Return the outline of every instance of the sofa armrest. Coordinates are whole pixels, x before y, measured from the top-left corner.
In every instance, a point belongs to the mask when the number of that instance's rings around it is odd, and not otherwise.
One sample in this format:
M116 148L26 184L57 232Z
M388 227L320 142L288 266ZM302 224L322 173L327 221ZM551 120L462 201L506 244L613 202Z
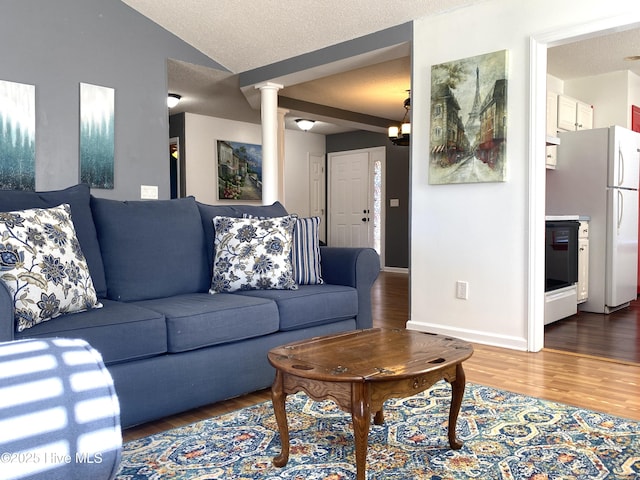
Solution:
M380 271L380 257L374 249L368 248L328 247L320 247L321 255L322 278L326 283L349 286L356 288L358 296L358 314L356 320L358 329L372 328L373 324L371 298L371 289Z
M14 305L12 295L4 283L5 282L0 281L0 342L4 342L14 340Z

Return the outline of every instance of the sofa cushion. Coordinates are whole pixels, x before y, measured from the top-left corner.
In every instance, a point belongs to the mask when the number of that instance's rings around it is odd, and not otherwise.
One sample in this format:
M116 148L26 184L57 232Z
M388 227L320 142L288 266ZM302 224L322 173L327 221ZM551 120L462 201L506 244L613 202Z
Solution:
M218 217L213 218L216 234L214 248L214 263L210 293L231 292L238 290L259 289L296 289L291 262L292 235L296 221L295 217L286 216L269 219Z
M269 334L278 331L278 310L276 304L268 299L244 297L227 294L188 294L173 297L136 302L136 305L162 313L166 318L169 352L175 353Z
M14 301L14 313L17 331L21 331L65 313L81 312L88 309L100 307L86 261L81 249L71 218L71 211L68 203L56 207L45 209L39 208L0 213L0 277L12 294Z
M323 285L300 285L297 290L261 290L236 292L234 295L250 296L273 300L277 303L280 319L280 331L292 330L330 323L341 320L353 318L358 314L358 305L357 290L351 287L336 285L325 284Z
M287 215L287 211L280 202L276 202L271 205L210 205L196 202L200 213L203 227L205 234L205 239L209 264L209 272L212 272L213 262L213 254L215 234L213 223L213 218L217 216L223 216L241 218L245 213L257 217L277 217Z
M199 212L193 197L170 200L148 201L118 201L91 197L91 204L103 257L108 288L107 295L111 300L134 301L173 296L185 293L206 292L210 282L210 273L207 262L205 240Z
M167 347L167 336L164 316L156 311L145 309L135 305L102 299L103 308L90 310L85 312L60 316L55 321L41 323L28 330L16 334L15 339L28 338L51 337L80 338L85 340L102 354L105 364L110 364L144 358L166 353Z
M8 190L0 190L0 211L4 212L36 208L49 208L64 204L70 204L72 218L77 237L87 262L94 286L98 297L105 297L107 290L103 263L90 204L90 190L87 184L79 184L63 190L39 192Z

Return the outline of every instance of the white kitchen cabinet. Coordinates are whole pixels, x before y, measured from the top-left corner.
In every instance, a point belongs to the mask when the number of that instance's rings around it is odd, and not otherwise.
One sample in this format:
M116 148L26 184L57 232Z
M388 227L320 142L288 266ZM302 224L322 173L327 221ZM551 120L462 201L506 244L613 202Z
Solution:
M578 101L576 104L576 130L591 129L593 128L593 106L589 104L582 102Z
M555 169L557 161L557 146L559 143L557 124L558 117L557 113L558 99L558 93L547 91L546 118L546 151L545 164L547 169Z
M547 169L555 169L557 164L557 145L551 145L547 144L546 149L546 155L545 164Z
M593 128L593 106L566 95L559 94L557 102L557 129L561 131L573 131Z
M588 233L589 229L589 225L588 221L581 221L578 233L578 270L577 293L577 303L582 303L588 300L589 276L589 237Z

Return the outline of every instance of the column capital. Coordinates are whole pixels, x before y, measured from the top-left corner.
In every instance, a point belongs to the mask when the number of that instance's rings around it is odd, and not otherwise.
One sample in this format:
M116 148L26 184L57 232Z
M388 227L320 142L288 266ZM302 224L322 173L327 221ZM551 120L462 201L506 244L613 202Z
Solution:
M264 89L276 90L276 91L281 89L284 88L284 85L271 82L264 82L255 85L255 89L265 90Z

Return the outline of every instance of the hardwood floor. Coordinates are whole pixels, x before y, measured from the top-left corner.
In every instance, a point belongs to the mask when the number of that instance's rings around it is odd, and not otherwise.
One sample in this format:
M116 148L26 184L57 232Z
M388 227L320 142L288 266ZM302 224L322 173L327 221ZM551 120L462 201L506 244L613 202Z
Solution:
M640 364L640 303L636 300L628 307L608 315L583 312L550 324L545 327L545 348L550 349L608 358L618 361Z
M550 350L533 353L510 350L483 345L475 344L473 356L464 363L467 381L594 410L606 412L631 419L640 420L640 364L608 360L585 354ZM404 328L409 317L408 294L409 287L408 274L382 272L372 290L372 305L375 327ZM271 392L267 389L139 426L127 429L123 432L124 442L269 400ZM616 350L616 344L612 344L610 350Z

